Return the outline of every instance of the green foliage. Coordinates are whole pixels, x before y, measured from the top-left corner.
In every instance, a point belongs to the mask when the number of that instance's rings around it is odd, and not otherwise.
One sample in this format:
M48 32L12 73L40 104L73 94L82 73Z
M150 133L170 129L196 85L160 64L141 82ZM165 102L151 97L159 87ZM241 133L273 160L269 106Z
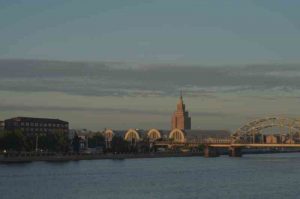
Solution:
M33 151L35 150L37 137L35 136L25 136L21 131L17 130L15 131L0 131L0 149L2 150L15 151ZM62 132L55 132L44 135L42 134L37 134L38 136L38 148L47 151L63 152L68 151L69 147L69 142L66 134Z
M104 147L105 143L105 139L103 135L99 133L95 134L93 137L89 138L88 139L88 146L89 148Z
M0 149L3 150L7 150L20 151L25 149L25 144L26 146L25 139L25 138L21 131L15 130L17 131L8 132L10 131L1 131L0 134Z
M42 136L39 136L38 147L39 148L45 150L59 152L65 152L69 150L69 144L70 144L66 134L62 132L58 131Z
M72 144L73 150L74 152L79 153L80 151L80 139L78 135L76 134L78 133L76 133L73 138L72 140Z
M198 150L200 151L204 151L205 146L203 145L205 144L202 144L198 145Z
M122 138L124 137L118 136L114 136L112 139L111 145L112 147L112 152L121 153L125 153L130 151L130 145L128 141L127 143L127 141Z

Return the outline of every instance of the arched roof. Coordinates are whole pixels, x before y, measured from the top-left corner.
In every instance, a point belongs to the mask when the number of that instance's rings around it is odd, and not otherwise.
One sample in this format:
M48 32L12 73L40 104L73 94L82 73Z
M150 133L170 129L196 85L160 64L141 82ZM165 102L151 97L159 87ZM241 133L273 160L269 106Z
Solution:
M139 134L137 130L133 129L128 129L126 133L125 134L124 139L127 140L129 139L129 135L132 134L134 134L138 142L141 138L141 135Z
M104 134L110 134L108 133L114 134L114 131L111 129L106 129L104 132Z
M174 139L175 141L181 142L185 142L186 140L186 136L184 131L180 129L176 128L174 129L169 133L169 137L170 139ZM175 137L175 139L174 138L174 137L176 134L180 136L179 137Z
M110 140L110 142L112 138L115 134L113 130L111 129L106 129L103 134L105 135L103 136L107 139L105 140Z
M162 138L162 136L161 132L157 129L153 129L155 128L151 129L147 132L147 137L150 138L151 138L151 134L155 133L157 135L155 136L157 140L158 139Z

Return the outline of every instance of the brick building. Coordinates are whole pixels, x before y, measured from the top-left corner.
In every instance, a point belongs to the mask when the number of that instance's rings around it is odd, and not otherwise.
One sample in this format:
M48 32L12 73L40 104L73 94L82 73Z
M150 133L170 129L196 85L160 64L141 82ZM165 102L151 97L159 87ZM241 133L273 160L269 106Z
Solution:
M25 135L29 136L40 135L46 135L50 133L57 132L65 133L67 137L69 130L69 124L68 122L57 119L41 118L21 117L18 117L14 118L8 119L4 121L5 130L13 131L14 130L18 130L22 131Z

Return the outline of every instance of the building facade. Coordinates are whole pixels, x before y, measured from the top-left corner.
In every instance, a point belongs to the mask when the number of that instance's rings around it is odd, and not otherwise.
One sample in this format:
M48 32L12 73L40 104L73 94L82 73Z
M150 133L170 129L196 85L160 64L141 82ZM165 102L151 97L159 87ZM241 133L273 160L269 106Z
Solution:
M125 140L131 143L139 142L144 140L148 140L149 142L162 141L172 141L177 143L196 142L206 142L210 141L212 142L221 140L226 141L230 140L230 135L231 135L230 131L224 130L184 130L176 128L177 129L167 130L153 129L147 130L133 129L123 130L119 130L105 129L103 133L106 142L109 147L114 136L122 137Z
M171 124L171 128L174 129L190 130L191 128L191 117L189 117L189 115L188 111L185 110L185 104L184 104L182 95L181 93L179 101L177 105L177 110L173 113L172 118Z
M69 124L68 122L57 119L41 118L22 117L18 117L14 118L8 119L4 121L5 126L5 130L13 131L15 130L19 130L25 134L26 136L45 135L52 133L57 132L65 133L67 137L68 136L69 128Z

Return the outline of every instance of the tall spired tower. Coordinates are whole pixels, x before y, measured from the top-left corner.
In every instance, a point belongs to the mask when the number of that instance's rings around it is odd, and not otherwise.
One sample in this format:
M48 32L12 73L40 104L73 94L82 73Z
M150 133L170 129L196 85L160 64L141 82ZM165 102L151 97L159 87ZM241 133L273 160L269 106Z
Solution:
M173 113L172 120L172 129L177 128L184 130L186 129L187 130L191 129L191 117L190 119L188 111L185 110L185 105L183 101L182 93L181 91L179 101L177 105L177 110Z

